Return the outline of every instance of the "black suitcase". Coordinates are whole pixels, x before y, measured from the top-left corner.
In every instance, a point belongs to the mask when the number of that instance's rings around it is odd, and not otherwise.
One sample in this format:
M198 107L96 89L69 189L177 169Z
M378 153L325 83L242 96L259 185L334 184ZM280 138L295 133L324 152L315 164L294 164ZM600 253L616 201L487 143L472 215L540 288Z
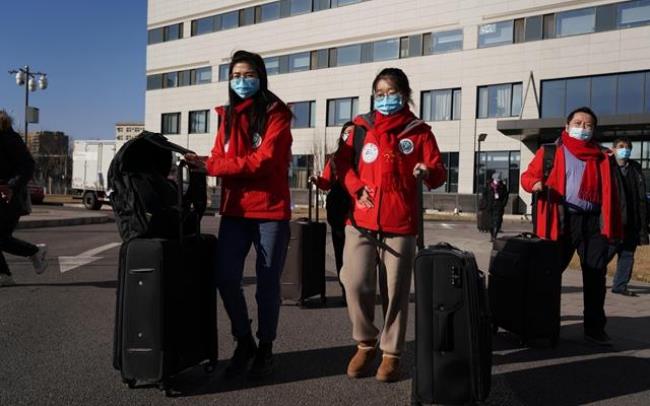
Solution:
M326 223L318 221L318 202L316 206L316 220L312 222L312 186L310 183L309 188L309 217L290 222L290 237L285 264L281 278L281 296L283 301L304 305L305 300L316 295L320 295L322 304L326 303L326 288L325 273Z
M448 404L464 404L486 399L490 391L492 358L491 332L484 274L478 270L474 255L443 243L423 249L423 226L420 225L418 244L420 248L414 262L416 305L415 326L416 330L415 365L412 383L412 404L416 405L437 403Z
M113 366L121 372L123 382L132 387L139 385L157 385L168 394L170 377L190 367L203 363L207 372L211 372L216 364L218 355L217 347L216 291L214 279L216 265L217 239L211 235L184 235L180 221L179 239L147 238L138 238L125 242L120 249L119 274L119 286L117 292L113 355ZM182 170L179 170L179 184L182 185ZM179 201L182 201L182 188L179 188Z
M477 229L481 232L490 232L492 227L492 218L489 209L485 208L486 209L479 209L476 214L477 224Z
M494 243L490 261L489 278L489 298L495 332L500 327L518 335L523 343L541 339L549 340L552 347L556 345L559 337L562 270L562 266L559 246L557 242L541 239L532 234L526 233L512 237L500 237Z

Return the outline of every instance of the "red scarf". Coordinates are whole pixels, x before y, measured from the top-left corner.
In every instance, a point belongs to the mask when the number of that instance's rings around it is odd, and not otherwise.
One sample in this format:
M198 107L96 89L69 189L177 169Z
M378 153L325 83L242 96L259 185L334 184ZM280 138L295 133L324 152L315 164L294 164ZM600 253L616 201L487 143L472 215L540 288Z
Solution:
M599 168L598 164L604 157L599 145L592 140L586 141L577 140L569 136L567 132L563 131L561 138L563 145L576 157L581 160L586 162L586 166L583 175L579 192L579 198L586 201L596 204L601 204L601 186Z
M399 141L397 137L404 129L408 124L416 118L406 104L400 111L390 115L384 115L375 110L374 130L379 143L380 159L382 159L381 171L382 175L381 186L384 191L396 191L404 188L400 181L401 177L399 171L399 161L401 157L398 153L397 145Z

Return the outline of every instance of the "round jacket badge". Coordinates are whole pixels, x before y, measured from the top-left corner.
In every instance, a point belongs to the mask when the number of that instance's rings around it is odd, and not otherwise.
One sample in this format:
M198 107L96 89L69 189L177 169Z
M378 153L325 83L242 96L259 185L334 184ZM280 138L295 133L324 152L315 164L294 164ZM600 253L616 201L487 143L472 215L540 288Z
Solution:
M374 162L377 158L379 153L377 145L376 145L372 143L367 143L369 144L365 144L362 150L362 158L365 163L370 163Z
M262 137L257 133L255 133L252 138L252 147L256 149L259 148L262 143Z
M399 146L400 150L403 154L407 155L411 154L414 150L414 144L412 140L408 139L404 139L399 142Z

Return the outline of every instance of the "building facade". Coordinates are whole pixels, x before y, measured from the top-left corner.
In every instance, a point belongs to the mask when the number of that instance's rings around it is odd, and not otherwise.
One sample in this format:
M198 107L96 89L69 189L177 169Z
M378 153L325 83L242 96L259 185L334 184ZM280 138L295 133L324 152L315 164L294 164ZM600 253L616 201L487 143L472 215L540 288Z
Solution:
M32 155L35 161L35 169L32 181L37 184L46 188L47 193L65 193L69 180L71 160L69 155L70 151L69 144L69 137L64 132L54 131L40 131L28 133L26 144Z
M480 190L493 171L501 172L512 192L520 195L519 210L526 210L531 196L520 190L518 178L540 144L557 138L568 110L584 105L591 106L601 118L600 136L603 143L623 134L634 139L634 155L650 170L650 1L520 0L503 1L379 0L297 0L259 1L207 0L191 1L149 0L148 18L147 79L145 125L148 130L162 131L174 141L206 155L212 146L218 122L213 107L227 103L228 61L234 50L247 49L265 57L271 90L290 105L295 115L293 126L293 186L302 187L308 165L321 166L323 151L332 151L342 124L354 115L371 109L371 82L383 67L399 67L408 74L413 90L412 110L431 125L448 168L448 183L436 192L468 196Z

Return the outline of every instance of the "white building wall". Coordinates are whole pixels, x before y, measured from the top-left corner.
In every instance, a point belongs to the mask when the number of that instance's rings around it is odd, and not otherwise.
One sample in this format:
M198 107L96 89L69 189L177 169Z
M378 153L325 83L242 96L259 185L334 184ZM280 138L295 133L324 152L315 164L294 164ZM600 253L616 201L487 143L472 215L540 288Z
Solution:
M496 119L475 119L478 86L522 81L524 92L532 70L539 95L541 80L546 79L650 69L650 26L479 49L477 45L478 28L480 24L613 2L607 1L510 0L506 1L378 0L197 36L190 37L191 20L254 5L263 4L269 1L195 0L149 0L148 29L179 22L184 22L184 39L147 46L147 74L209 66L213 68L211 84L147 91L145 121L147 130L160 131L162 113L181 112L181 134L169 138L202 154L208 154L217 128L213 107L227 101L227 82L218 82L218 65L226 63L234 50L243 49L254 51L266 57L398 37L419 33L464 28L464 50L459 52L269 76L270 89L286 102L316 100L316 128L294 130L293 154L311 154L315 140L328 134L328 145L334 146L340 128L326 128L327 99L359 96L359 113L370 108L371 81L383 67L393 66L402 68L408 74L413 90L414 112L419 115L421 90L462 87L461 121L430 122L442 151L459 151L459 193L473 193L475 134L484 133L489 135L481 147L483 151L520 150L524 171L533 153L520 142L496 131ZM189 110L211 109L209 134L187 134ZM523 118L539 118L531 88L523 109ZM522 197L527 202L530 198L522 192Z

